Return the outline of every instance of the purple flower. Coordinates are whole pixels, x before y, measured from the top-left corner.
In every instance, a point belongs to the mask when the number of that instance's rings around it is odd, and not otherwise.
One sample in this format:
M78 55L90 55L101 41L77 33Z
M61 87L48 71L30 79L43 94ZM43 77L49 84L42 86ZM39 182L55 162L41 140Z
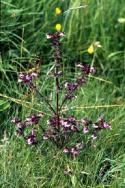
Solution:
M92 66L90 68L90 72L91 74L95 74L96 72L96 68Z
M26 121L25 121L27 125L29 125L38 124L41 117L43 117L43 113L38 113L40 114L33 114L26 118Z
M24 129L26 126L25 122L18 122L17 124L16 122L16 127L20 129Z
M79 151L76 147L72 147L70 150L71 156L74 158L79 155L80 151L80 149Z
M67 154L69 154L74 158L79 155L81 149L83 149L83 143L77 143L76 145L70 148L66 147L63 149L63 152Z
M69 90L69 91L73 91L77 89L78 87L78 83L72 83L66 82L65 84L65 88Z
M97 121L99 123L103 124L105 120L104 119L102 116L100 116Z
M65 36L64 32L60 32L57 34L61 37L64 37Z
M74 116L70 116L70 117L63 119L60 120L60 126L61 124L64 128L70 128L71 131L72 130L74 132L78 131L77 127L73 126L76 125L77 121L76 123L76 120ZM65 130L66 130L67 129L65 129ZM69 130L69 129L68 129L68 130Z
M72 125L70 129L72 132L78 132L79 131L77 127Z
M65 94L65 98L69 100L73 100L77 98L78 97L70 94Z
M80 63L76 65L79 69L80 67L81 72L85 73L86 75L90 73L94 74L96 71L95 67L85 64Z
M60 37L64 37L65 36L64 32L59 32L55 33L50 33L46 34L46 38L49 39L59 39Z
M53 38L53 34L49 33L47 35L46 33L46 38L49 39Z
M18 136L20 136L24 134L24 130L26 126L25 122L22 122L19 118L15 117L10 121L15 124L17 129L16 132Z
M86 127L83 128L83 133L85 134L89 132L89 129Z
M103 117L100 117L94 125L94 127L95 129L97 125L97 129L111 129L111 125L106 122Z
M93 128L98 129L99 127L97 123L94 123L93 126Z
M51 117L48 122L47 124L53 127L56 127L58 124L58 120L56 116L52 117Z
M52 43L53 46L56 47L55 55L55 59L58 60L60 60L61 56L60 54L60 50L58 50L58 46L60 46L61 42L60 43L60 38L64 37L65 36L63 32L58 32L54 33L49 33L46 35L47 39L50 39Z
M31 73L32 78L35 77L39 76L38 75L38 73L34 72Z
M18 77L18 82L31 83L33 79L34 78L38 76L39 75L35 72L31 72L33 73L20 73Z
M85 118L80 121L86 126L90 125L91 123L91 121L89 119Z
M12 123L16 124L22 121L17 117L13 117L11 121Z
M85 134L89 132L89 128L88 127L91 123L91 121L89 119L85 118L81 120L82 124L84 125L83 132Z
M69 122L66 120L62 120L64 119L60 120L60 124L65 128L69 128L71 126L70 122Z
M52 42L53 46L57 47L60 46L60 42L59 39L54 39Z
M76 124L76 118L73 116L71 116L67 118L67 121L72 124Z
M31 133L27 138L27 144L29 145L33 145L37 143L36 136L34 129L33 128Z
M74 158L79 155L81 150L82 150L84 146L82 142L81 143L77 143L75 146L68 148L70 147L65 147L63 150L64 153L68 154L72 155L70 156Z
M83 77L79 77L77 80L78 85L80 86L85 83L86 83L86 79Z
M95 132L93 132L92 136L91 136L93 140L96 140L97 138L97 133Z
M105 122L103 124L103 128L106 129L111 129L111 125Z
M64 154L65 153L70 153L70 149L66 147L63 149Z
M43 140L48 140L49 139L49 135L46 131L43 136Z
M55 139L57 135L54 129L50 128L52 129L48 129L45 133L44 131L43 138L43 140L49 140L47 139L55 140Z

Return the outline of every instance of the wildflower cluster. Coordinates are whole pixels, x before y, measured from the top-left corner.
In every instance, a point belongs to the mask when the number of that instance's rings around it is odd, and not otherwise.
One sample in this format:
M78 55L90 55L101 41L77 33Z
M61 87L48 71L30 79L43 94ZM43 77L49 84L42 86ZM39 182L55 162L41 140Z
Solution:
M83 137L88 134L88 141L92 142L97 139L100 131L106 129L110 129L112 125L108 124L101 116L94 124L90 119L84 117L80 120L73 116L72 115L68 116L62 111L62 107L64 106L67 101L72 100L76 98L77 91L86 84L87 80L89 74L95 74L96 70L95 67L89 65L81 62L75 64L77 68L80 72L73 83L65 80L64 81L63 89L62 87L60 78L63 75L61 62L62 58L60 47L61 44L60 39L66 35L62 32L57 32L55 33L49 33L45 36L49 39L52 46L53 47L55 64L54 73L54 79L56 87L56 95L55 99L56 103L56 108L50 102L47 97L40 93L38 87L33 83L33 79L38 76L36 72L28 73L20 73L19 76L18 81L23 83L29 86L31 90L35 91L39 96L47 105L51 113L50 117L49 117L45 128L42 127L43 135L41 135L41 139L45 140L49 140L53 143L59 148L62 148L64 153L68 154L73 158L79 155L81 151L86 145L82 140L73 145L71 143L72 139L74 135L79 134ZM39 113L37 114L32 114L25 119L25 121L22 121L16 117L12 119L12 123L16 124L16 130L18 135L23 136L26 141L28 145L33 145L39 143L37 136L37 131L35 127L39 122L40 118L43 117L43 113ZM31 129L30 134L26 135L25 130L27 129ZM60 93L64 94L64 98L60 102ZM60 87L62 89L60 92Z
M32 114L25 119L25 121L21 121L18 117L15 117L10 121L15 124L16 128L16 132L18 136L22 136L26 141L28 145L33 145L37 143L36 133L35 128L36 125L38 125L40 118L43 117L43 113L40 113L36 114ZM32 126L31 129L31 131L29 135L26 135L25 130L29 128L30 128L30 126Z
M96 71L95 67L85 64L81 63L77 63L79 64L76 64L76 67L80 68L81 74L76 80L75 83L71 83L67 82L65 84L65 88L67 92L65 96L67 100L68 99L74 99L77 97L73 95L74 91L78 89L84 84L85 84L87 80L87 76L91 73L94 74Z

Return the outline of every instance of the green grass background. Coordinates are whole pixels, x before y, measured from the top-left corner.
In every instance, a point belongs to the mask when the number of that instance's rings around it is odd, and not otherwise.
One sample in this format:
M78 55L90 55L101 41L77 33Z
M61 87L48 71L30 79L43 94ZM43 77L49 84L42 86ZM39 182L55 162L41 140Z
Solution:
M71 187L80 188L102 188L106 187L117 188L125 188L125 23L118 23L118 18L125 17L125 1L123 0L67 0L62 1L42 0L1 0L1 46L0 73L0 167L0 188L33 188L37 187L67 188ZM94 62L98 70L96 77L89 78L89 83L79 91L77 101L73 102L69 105L70 113L80 118L88 116L94 120L101 114L112 124L112 130L102 133L96 144L96 148L86 148L77 159L72 160L66 156L49 143L43 142L36 148L28 148L23 141L14 136L14 126L9 122L13 116L18 115L23 118L32 111L46 110L46 106L40 101L36 99L34 94L27 94L27 89L17 84L17 72L27 70L30 66L35 67L34 59L38 56L42 59L44 63L41 67L41 72L38 84L41 85L41 92L50 94L54 99L54 86L51 79L45 81L46 75L53 66L52 54L50 46L45 37L46 33L54 30L54 25L59 22L62 23L63 30L66 34L63 44L63 61L66 77L73 79L75 72L71 72L76 60L84 61L88 63ZM100 165L105 161L109 161L111 165L110 169L101 180L100 182L95 181ZM86 53L86 50L93 41L100 41L102 48L95 53L94 57ZM63 14L58 17L55 15L54 8L60 6L63 8ZM70 175L65 175L64 171L68 166L72 172ZM72 10L69 8L75 8L87 4L85 9L76 9ZM46 119L40 122L45 126ZM107 106L112 104L118 106ZM89 106L89 108L84 108L84 106ZM104 106L102 107L93 107L95 106Z

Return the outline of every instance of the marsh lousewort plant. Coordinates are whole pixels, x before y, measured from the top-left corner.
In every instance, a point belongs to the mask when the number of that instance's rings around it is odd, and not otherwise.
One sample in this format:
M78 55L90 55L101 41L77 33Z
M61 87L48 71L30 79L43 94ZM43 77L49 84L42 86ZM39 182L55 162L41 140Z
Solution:
M62 110L65 104L69 101L76 99L76 91L80 89L87 82L87 78L89 74L95 74L96 70L95 67L82 63L81 62L76 64L76 68L79 69L80 74L75 80L74 82L64 81L63 87L62 89L61 76L63 75L61 62L62 60L61 50L60 49L61 41L60 39L65 36L63 32L57 32L55 33L48 33L46 36L50 42L52 46L54 51L54 55L55 65L53 74L56 88L56 107L54 107L47 97L42 94L34 83L34 79L39 75L35 72L27 73L20 73L19 75L18 82L24 83L32 91L36 92L37 95L45 102L49 109L51 113L51 115L48 119L46 127L42 127L42 131L41 136L43 140L49 140L59 148L63 150L64 153L69 155L74 158L79 155L81 151L88 143L93 142L98 138L98 133L102 130L111 128L111 125L105 121L103 117L101 117L94 123L87 118L83 118L79 120L75 117L71 115L67 117L67 116ZM39 129L35 129L39 123L40 118L43 118L44 113L39 113L37 114L31 114L23 121L16 117L12 119L12 123L16 124L16 131L18 135L23 137L26 141L28 145L35 145L39 143L39 139L37 137L37 133ZM65 95L60 103L60 93L62 92ZM27 129L32 130L27 136ZM82 141L76 138L83 138ZM79 136L77 137L77 135L81 135Z

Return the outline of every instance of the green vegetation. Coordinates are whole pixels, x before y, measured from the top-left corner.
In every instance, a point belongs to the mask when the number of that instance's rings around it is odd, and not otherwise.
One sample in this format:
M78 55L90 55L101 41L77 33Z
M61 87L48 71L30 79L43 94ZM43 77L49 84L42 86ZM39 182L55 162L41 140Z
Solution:
M125 36L125 24L118 21L119 18L124 18L125 12L125 0L71 0L67 1L37 0L1 0L1 41L0 78L0 173L0 188L43 188L41 187L49 188L66 188L70 187L79 188L102 188L106 187L115 188L125 188ZM98 116L102 115L112 124L112 130L101 133L100 139L95 144L95 145L85 149L76 159L72 160L55 147L48 142L43 141L39 146L29 148L22 140L16 137L14 133L14 127L10 122L13 116L18 115L23 118L32 111L43 111L47 107L40 101L36 100L34 93L28 93L27 89L17 84L17 76L18 72L27 70L36 66L35 60L38 55L41 58L43 63L40 67L40 79L37 81L40 86L43 93L50 93L50 98L54 97L55 86L51 82L51 78L46 82L46 75L53 66L51 49L46 39L46 33L54 30L54 27L57 22L61 23L66 36L64 40L63 53L63 61L66 76L72 79L75 73L74 68L74 61L79 60L88 63L94 63L98 70L96 77L90 77L89 82L86 86L82 88L78 95L78 100L72 102L66 110L79 118L85 117L89 117L95 120ZM99 41L102 46L93 55L87 54L87 48L95 41ZM64 11L58 18L55 14L55 7L61 6ZM46 126L46 118L40 123ZM87 8L77 8L79 7L87 4ZM106 172L101 176L102 169Z

